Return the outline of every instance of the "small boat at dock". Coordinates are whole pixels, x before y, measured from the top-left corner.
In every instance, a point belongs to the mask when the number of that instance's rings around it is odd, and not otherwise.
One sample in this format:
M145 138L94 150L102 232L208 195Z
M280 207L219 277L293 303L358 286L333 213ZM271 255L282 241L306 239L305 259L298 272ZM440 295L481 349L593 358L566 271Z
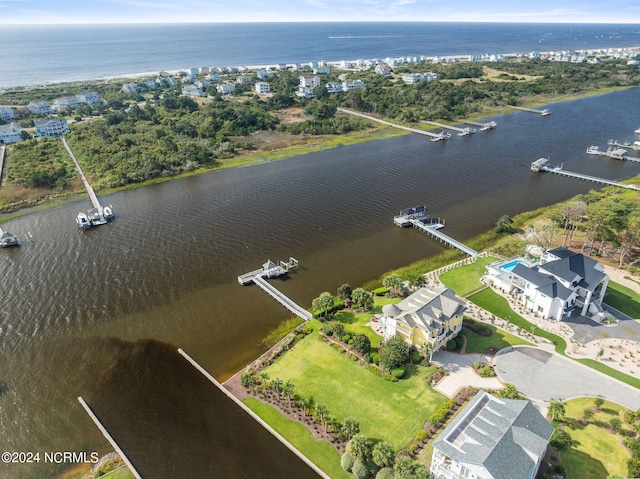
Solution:
M640 134L640 127L635 130L635 134Z
M586 153L589 154L595 155L599 155L600 153L599 147L595 145L592 145L586 149Z
M20 246L20 241L18 237L0 228L0 247L4 248L11 247L15 247Z
M85 213L80 212L77 216L76 221L79 227L83 229L87 229L91 227L91 223L89 219Z

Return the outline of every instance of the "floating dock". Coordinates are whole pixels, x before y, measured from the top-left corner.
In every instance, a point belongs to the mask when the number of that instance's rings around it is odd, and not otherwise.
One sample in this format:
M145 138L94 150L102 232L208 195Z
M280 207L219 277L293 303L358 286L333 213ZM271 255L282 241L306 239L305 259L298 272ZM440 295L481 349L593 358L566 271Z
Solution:
M453 131L456 131L458 136L467 136L473 134L477 130L470 128L463 128L447 125L432 121L420 120L420 122L426 124L439 127L445 129L449 129Z
M448 133L444 132L444 131L438 134L431 132L399 125L383 120L364 114L356 112L342 108L337 108L338 111L348 114L364 118L368 120L376 122L399 129L422 135L431 137L431 141L442 141L450 138L452 136Z
M541 158L531 163L531 171L536 172L545 172L592 182L609 186L614 186L622 188L640 191L640 187L635 185L625 184L611 180L595 177L588 175L563 170L561 166L553 167L549 165L549 159Z
M536 113L542 116L547 116L551 114L551 112L547 109L543 109L543 110L528 108L511 105L507 105L508 107L520 110L529 112Z
M482 131L486 131L495 128L497 125L497 123L493 121L490 121L486 123L470 121L468 120L459 119L455 119L455 121L466 124L478 127Z
M242 275L237 277L239 284L245 285L253 282L275 299L282 305L295 315L306 321L312 319L313 315L308 311L300 306L270 284L264 278L274 278L287 273L293 269L297 269L299 264L295 258L290 257L288 262L281 261L277 264L269 260L261 268Z
M479 256L478 252L458 241L443 233L439 230L444 227L444 221L437 220L430 218L426 213L426 206L415 206L417 207L408 208L400 211L400 214L394 217L394 224L402 227L411 226L431 235L449 246L457 249L475 258Z
M111 207L103 208L90 184L86 178L82 170L73 153L67 143L63 134L62 138L62 142L74 165L86 189L92 203L93 208L87 211L87 216L92 225L99 225L106 224L108 219L112 219L113 215Z

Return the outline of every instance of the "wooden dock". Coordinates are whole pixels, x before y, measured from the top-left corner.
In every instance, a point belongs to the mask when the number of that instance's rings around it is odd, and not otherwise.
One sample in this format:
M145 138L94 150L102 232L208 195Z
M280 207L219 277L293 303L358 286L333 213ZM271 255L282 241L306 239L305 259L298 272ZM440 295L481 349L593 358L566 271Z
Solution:
M497 123L493 121L490 121L486 123L470 121L468 120L459 119L455 119L455 121L466 124L478 127L482 131L486 131L495 128L497 125Z
M640 141L635 141L632 145L632 143L628 141L621 143L616 140L611 139L608 141L608 145L609 145L622 148L628 148L633 150L634 151L640 151Z
M588 154L590 154L617 160L622 161L640 162L640 158L630 156L625 154L628 152L623 148L619 148L611 146L605 151L600 150L598 146L591 146L586 150Z
M561 166L553 167L549 165L549 160L542 158L531 163L531 170L535 172L545 172L596 183L608 186L614 186L622 188L640 191L640 187L630 184L626 184L606 179L569 171L563 170Z
M439 230L444 227L444 221L429 218L425 212L427 207L415 207L400 211L400 215L394 217L394 224L402 227L411 225L421 231L431 235L437 239L451 247L456 248L474 258L479 256L478 252L458 241L443 233Z
M508 107L516 109L523 111L527 111L529 112L536 113L542 116L547 116L551 114L551 112L547 109L543 109L543 110L528 108L511 105L507 105Z
M450 138L451 135L445 132L444 131L438 134L431 132L409 127L404 126L396 124L367 115L342 108L337 108L338 111L348 114L364 118L368 120L376 122L399 129L422 135L431 137L431 141L442 141Z
M420 120L420 122L426 124L439 127L445 129L449 129L453 131L457 132L457 136L467 136L473 134L477 130L467 127L463 128L447 125L440 123L432 121Z
M269 260L264 264L262 268L244 274L238 277L238 281L242 286L253 282L257 285L295 315L306 321L312 319L313 314L303 308L289 298L266 281L265 278L274 278L287 273L293 269L297 269L299 264L295 258L290 257L288 262L281 261L277 264Z
M90 184L86 178L82 170L73 153L67 143L64 135L61 136L62 142L74 165L87 191L96 214L96 218L91 221L93 225L107 224L107 220L104 214L104 210Z

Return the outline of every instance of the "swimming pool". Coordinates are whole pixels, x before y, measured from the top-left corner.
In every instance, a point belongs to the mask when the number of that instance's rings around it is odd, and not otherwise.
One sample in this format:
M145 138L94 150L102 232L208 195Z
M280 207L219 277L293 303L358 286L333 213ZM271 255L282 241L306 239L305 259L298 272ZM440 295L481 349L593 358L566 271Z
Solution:
M500 267L501 270L507 272L512 272L515 267L519 264L521 264L524 266L528 267L528 264L522 261L516 260L511 262L510 262L501 266Z

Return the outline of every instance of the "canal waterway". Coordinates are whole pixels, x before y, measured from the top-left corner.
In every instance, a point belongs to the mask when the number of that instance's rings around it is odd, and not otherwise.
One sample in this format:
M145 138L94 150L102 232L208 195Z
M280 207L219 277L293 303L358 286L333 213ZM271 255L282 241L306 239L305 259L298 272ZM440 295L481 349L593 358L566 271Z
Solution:
M635 141L633 132L639 125L640 88L548 106L551 116L520 112L497 117L497 129L436 144L417 134L325 151L276 162L200 175L100 198L116 212L116 221L89 231L79 231L74 221L78 210L91 207L88 200L6 222L6 229L23 237L30 231L35 241L17 249L0 251L3 288L0 298L0 378L8 387L0 397L0 451L109 451L109 446L76 401L79 395L89 402L146 477L281 477L285 463L290 477L313 477L313 473L291 453L260 433L256 423L241 421L224 396L212 392L208 382L192 379L174 348L182 348L221 381L261 354L258 341L288 316L288 312L256 286L238 286L236 276L259 267L264 261L297 257L302 268L284 280L275 280L276 287L306 308L321 291L334 291L344 281L356 286L391 269L440 252L444 246L416 230L395 228L392 218L402 208L427 203L432 216L446 218L446 233L463 241L493 227L497 218L548 205L596 187L592 183L530 172L529 163L544 155L569 170L612 179L628 178L640 172L640 164L589 156L584 150L594 143L605 149L608 138ZM0 465L0 477L37 477L52 468L52 464Z

